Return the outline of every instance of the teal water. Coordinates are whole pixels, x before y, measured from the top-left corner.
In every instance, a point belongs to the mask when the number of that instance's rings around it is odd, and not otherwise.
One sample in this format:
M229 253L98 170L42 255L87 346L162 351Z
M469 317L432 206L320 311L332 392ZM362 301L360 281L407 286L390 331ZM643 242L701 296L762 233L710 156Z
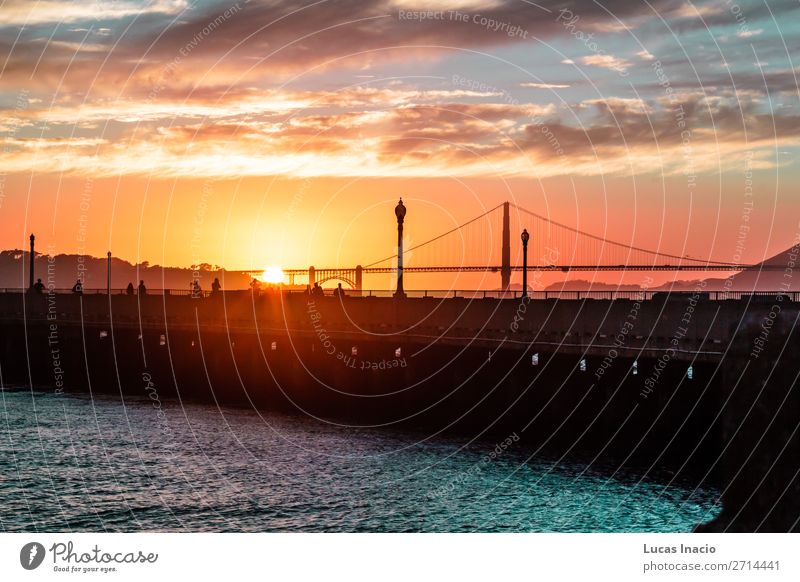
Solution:
M297 417L167 401L159 411L150 400L120 402L113 399L4 390L0 410L0 531L242 531L415 532L554 531L571 532L690 531L695 524L709 520L719 512L718 491L652 479L606 467L533 457L510 437L507 447L490 459L497 442L469 443L461 440L386 430L348 428Z

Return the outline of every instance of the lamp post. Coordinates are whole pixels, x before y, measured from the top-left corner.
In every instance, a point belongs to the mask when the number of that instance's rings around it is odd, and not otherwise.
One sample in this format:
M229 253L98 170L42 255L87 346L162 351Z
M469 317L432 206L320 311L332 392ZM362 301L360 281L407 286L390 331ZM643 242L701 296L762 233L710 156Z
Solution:
M521 238L523 246L523 260L522 297L527 297L527 248L530 236L526 229L524 229L521 235Z
M34 248L35 244L35 238L34 234L30 234L30 244L29 267L29 289L32 290L34 285L34 266L35 252Z
M395 209L395 213L397 221L398 237L398 241L397 245L398 249L397 278L397 288L394 294L394 298L405 298L406 296L403 287L403 243L402 239L404 218L407 211L402 201L401 197Z

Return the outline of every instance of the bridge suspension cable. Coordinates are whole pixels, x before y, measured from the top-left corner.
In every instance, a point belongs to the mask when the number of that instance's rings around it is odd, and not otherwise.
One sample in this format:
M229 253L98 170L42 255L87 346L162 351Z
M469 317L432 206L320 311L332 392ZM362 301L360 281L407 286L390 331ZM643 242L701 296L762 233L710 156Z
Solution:
M711 266L717 265L723 267L729 267L730 263L701 259L688 256L681 256L665 252L655 251L641 247L608 239L604 237L585 232L573 227L561 223L514 204L512 206L523 213L531 216L538 220L573 233L580 236L628 251L635 251L640 253L644 253L653 257L658 257L677 260L683 262L689 261ZM535 237L535 232L531 234Z
M649 266L662 268L673 267L677 270L704 268L711 271L715 266L727 271L736 266L728 263L658 251L605 238L559 222L512 203L507 203L522 215L532 218L539 224L527 224L517 215L514 225L519 232L526 226L531 236L529 247L530 267L579 266L583 270L595 264L598 268L625 267L643 269ZM503 225L492 223L505 203L496 206L468 221L426 241L410 246L403 251L404 259L412 258L412 253L426 248L426 256L417 256L414 261L405 263L407 268L418 268L453 267L455 262L460 262L462 268L474 269L482 266L497 270L504 266L515 268L517 263L521 263L521 249L517 231L509 237L512 245L515 249L512 265L502 265L499 255ZM397 260L397 252L381 259L364 265L364 269L388 268L390 263ZM548 248L556 251L557 262L543 260ZM457 239L450 236L457 233L462 235ZM657 264L656 259L665 261Z
M499 205L468 221L456 227L433 238L403 250L403 256L412 252L444 238L486 217L500 208L504 205L499 203ZM368 264L363 266L365 269L374 267L387 262L393 261L397 259L397 253L396 253L385 258Z
M654 250L609 239L557 221L509 202L504 202L463 223L419 244L410 244L403 250L404 272L454 273L465 272L501 272L502 288L509 287L512 272L523 270L521 234L523 227L529 231L527 270L534 271L742 271L750 265L715 261ZM337 278L357 288L361 288L361 276L368 274L390 274L396 271L397 252L378 260L355 268L284 269L293 284L295 276L308 276L309 283L326 281ZM764 269L778 268L771 265L760 265Z

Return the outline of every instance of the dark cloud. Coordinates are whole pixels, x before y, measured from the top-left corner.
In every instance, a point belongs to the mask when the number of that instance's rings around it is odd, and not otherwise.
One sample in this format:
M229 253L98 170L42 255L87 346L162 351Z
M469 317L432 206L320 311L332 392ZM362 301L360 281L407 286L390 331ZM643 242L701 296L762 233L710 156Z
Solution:
M755 91L761 94L774 93L789 93L800 94L800 70L786 69L767 69L769 70L740 71L724 73L705 74L702 78L702 87L710 94L717 94L722 91L735 92ZM697 80L676 78L671 84L675 89L699 89L700 87ZM654 90L657 85L651 85Z
M669 7L663 6L658 10L658 14L669 21L670 27L674 32L683 32L694 29L710 29L714 27L728 27L732 26L741 31L753 31L759 28L763 23L772 24L772 16L779 18L796 16L800 9L800 5L794 0L771 0L759 2L729 2L725 1L691 2L686 1L674 3Z
M255 66L254 77L306 69L335 59L348 58L347 65L358 66L370 58L408 57L410 50L391 47L429 47L415 50L431 52L437 47L482 48L529 41L472 21L476 16L488 22L517 27L529 37L563 34L563 27L554 19L563 7L580 16L582 25L590 28L612 20L610 14L591 1L542 3L550 12L518 0L495 3L490 7L461 10L467 21L447 18L420 20L401 18L399 8L390 2L373 0L339 0L303 5L291 0L257 2L222 3L176 15L147 13L124 17L114 24L113 34L99 35L68 25L49 30L41 26L23 30L19 42L10 42L16 37L13 26L4 31L0 54L7 58L3 78L4 83L25 82L33 86L77 86L100 91L132 78L131 89L145 93L165 75L164 67L178 59L179 63L167 71L167 78L214 70L233 79ZM646 5L620 0L605 2L605 8L619 19L634 18L648 12ZM77 47L47 46L51 36L56 40L108 47L108 53L79 51ZM652 7L669 11L678 3L673 0L653 0ZM87 87L97 77L100 88ZM191 62L202 63L200 70L191 68ZM86 30L99 29L94 22Z
M364 66L393 59L405 61L459 48L478 49L533 43L532 36L566 38L570 35L556 19L562 9L579 18L579 29L629 35L619 29L617 19L633 27L638 39L645 42L664 37L665 27L656 16L663 16L670 25L695 27L718 24L735 28L737 20L724 3L709 1L695 3L705 15L694 17L685 0L653 0L648 3L611 0L599 4L592 0L540 2L549 12L521 0L509 0L459 11L467 20L444 18L419 20L400 18L400 10L411 10L385 0L338 0L301 5L292 0L240 1L166 12L148 11L101 22L93 21L35 25L24 28L0 25L0 57L4 62L0 84L6 91L24 89L55 94L59 100L75 95L99 97L123 93L128 98L151 99L177 98L179 93L193 99L207 99L246 87L275 87L293 75L326 64L326 70ZM666 66L683 67L675 79L679 86L697 85L684 53L670 45L666 52L652 51ZM688 47L693 61L713 67L722 61L721 55ZM769 14L764 7L745 6L741 17L755 29L757 19ZM776 17L797 10L798 3L781 0L769 4ZM479 22L518 27L527 37L511 36ZM765 41L755 36L746 43L734 43L739 51L750 50L749 43ZM660 26L660 34L641 33ZM782 78L780 88L787 88L787 79ZM746 79L753 86L758 79Z

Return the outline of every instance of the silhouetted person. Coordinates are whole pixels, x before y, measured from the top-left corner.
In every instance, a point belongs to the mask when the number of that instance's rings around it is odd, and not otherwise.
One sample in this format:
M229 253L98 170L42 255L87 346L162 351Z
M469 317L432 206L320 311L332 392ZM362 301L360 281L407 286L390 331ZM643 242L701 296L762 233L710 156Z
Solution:
M82 294L83 290L82 285L82 283L80 279L78 279L72 288L72 293L78 294Z
M346 295L341 283L339 283L337 287L334 291L334 296L338 298L342 298L346 297Z
M146 286L145 285L143 280L140 280L140 282L138 286L138 295L142 296L147 294Z
M42 283L42 281L40 277L33 286L33 289L35 293L41 294L46 286Z
M218 278L215 278L213 282L211 287L212 289L212 294L218 294L221 290L221 285Z
M197 298L202 297L202 291L198 281L194 280L190 287L191 289L191 294L192 298Z
M317 283L315 283L312 292L313 295L317 297L323 297L324 295L324 291L322 287Z
M255 278L254 277L250 283L250 286L251 290L255 293L259 292L261 288L261 283Z
M311 296L312 294L312 290L310 286L311 285L306 285L306 289L305 291L306 295Z
M130 296L134 295L134 287L132 283L133 282L129 282L126 289L126 294Z

